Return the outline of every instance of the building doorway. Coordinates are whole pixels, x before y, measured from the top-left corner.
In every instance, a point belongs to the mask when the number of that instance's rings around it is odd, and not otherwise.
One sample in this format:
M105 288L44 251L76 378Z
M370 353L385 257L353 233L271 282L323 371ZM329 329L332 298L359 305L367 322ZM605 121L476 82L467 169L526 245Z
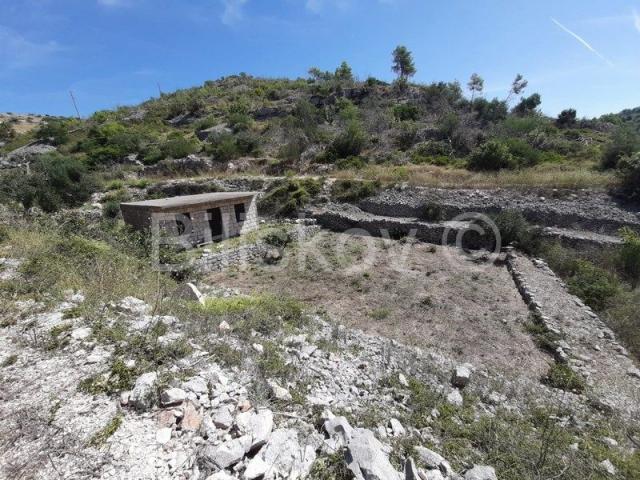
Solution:
M219 208L212 208L207 210L207 215L211 236L211 241L218 241L224 239L224 234L222 218L221 209Z

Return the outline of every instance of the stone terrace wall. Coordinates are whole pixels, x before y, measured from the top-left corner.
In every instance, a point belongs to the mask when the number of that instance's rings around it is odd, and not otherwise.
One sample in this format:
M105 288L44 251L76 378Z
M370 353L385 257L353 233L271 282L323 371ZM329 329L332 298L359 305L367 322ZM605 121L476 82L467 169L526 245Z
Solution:
M196 270L202 273L224 270L230 267L253 264L257 263L263 260L266 254L275 247L263 241L257 241L257 242L218 252L206 254L196 261ZM310 225L298 225L288 233L291 242L300 241L311 237L317 233L321 228L317 225L314 224Z

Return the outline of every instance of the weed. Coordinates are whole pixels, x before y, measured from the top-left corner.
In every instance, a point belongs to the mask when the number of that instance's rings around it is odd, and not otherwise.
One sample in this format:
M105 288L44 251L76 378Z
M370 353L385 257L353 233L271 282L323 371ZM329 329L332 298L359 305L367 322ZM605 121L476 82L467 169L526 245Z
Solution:
M321 456L317 458L311 468L309 475L309 480L352 480L354 477L352 472L347 468L343 451L336 451L338 452Z
M13 355L10 355L6 358L0 363L0 367L3 368L8 367L15 364L17 362L18 358L19 357L15 354L11 354Z
M586 384L583 378L566 364L554 363L542 380L543 382L551 387L573 392L578 393L585 392Z
M369 316L374 319L377 320L383 320L389 317L391 313L391 310L387 308L378 308L369 312Z
M122 414L116 414L102 429L93 435L89 441L89 445L95 447L99 447L103 445L118 429L121 425L123 420Z

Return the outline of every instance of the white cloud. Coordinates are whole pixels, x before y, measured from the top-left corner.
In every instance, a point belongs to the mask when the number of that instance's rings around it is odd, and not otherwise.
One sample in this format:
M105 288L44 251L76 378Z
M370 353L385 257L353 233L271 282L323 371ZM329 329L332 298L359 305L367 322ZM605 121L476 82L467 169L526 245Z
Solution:
M40 64L52 55L62 49L59 44L54 41L50 41L39 43L28 39L21 34L9 28L0 25L0 65L3 65L6 70L24 68Z
M221 21L226 25L232 25L242 20L244 17L243 7L247 2L249 0L223 0L224 9L221 16Z
M579 35L572 31L562 24L557 20L555 18L551 17L552 22L556 24L557 26L570 35L586 48L611 66L613 66L613 63L593 47L583 38L579 36Z

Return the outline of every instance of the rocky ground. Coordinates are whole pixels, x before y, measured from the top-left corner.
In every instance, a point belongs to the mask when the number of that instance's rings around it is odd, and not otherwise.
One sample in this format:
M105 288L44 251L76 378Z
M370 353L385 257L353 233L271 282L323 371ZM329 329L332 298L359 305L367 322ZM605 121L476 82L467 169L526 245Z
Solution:
M185 317L154 314L154 308L131 296L104 307L101 321L77 315L85 301L82 292L68 292L64 302L16 300L2 313L0 402L0 476L7 478L72 478L297 479L442 479L491 480L497 478L494 466L471 445L469 452L453 449L450 437L462 427L509 415L526 417L531 406L557 412L552 420L571 432L580 432L601 421L615 419L632 422L637 418L639 379L628 357L620 364L621 349L598 321L578 318L585 310L542 265L514 256L517 271L534 289L535 301L547 309L554 327L567 337L564 348L572 364L600 386L585 393L566 392L541 383L539 378L497 371L482 364L464 363L432 347L418 348L342 326L327 317L306 313L302 326L269 332L240 331L240 325L221 321L208 331ZM138 348L153 348L157 355L183 341L185 355L146 372L136 371L135 342L121 344L103 334L118 326L130 337L146 338L154 332L152 343ZM616 459L634 453L633 443L599 433L606 450L593 460L592 478L625 478ZM180 293L196 305L208 298L242 298L237 290L202 285L205 299L191 286ZM562 455L562 463L580 465L589 443L576 433L575 441ZM18 260L4 260L4 278L19 279ZM104 391L104 385L117 385L131 371L137 372L129 388ZM566 317L559 312L571 311L570 301L579 310ZM549 466L558 474L565 467Z

